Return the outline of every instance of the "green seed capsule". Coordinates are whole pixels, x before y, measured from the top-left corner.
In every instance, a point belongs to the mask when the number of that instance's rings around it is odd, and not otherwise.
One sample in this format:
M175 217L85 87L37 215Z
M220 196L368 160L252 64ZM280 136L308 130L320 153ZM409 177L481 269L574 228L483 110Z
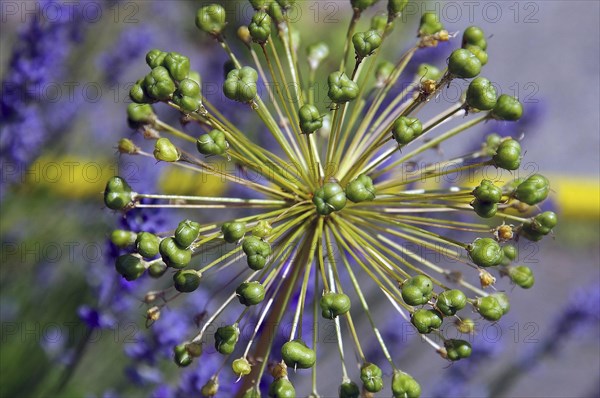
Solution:
M473 242L467 249L469 255L475 264L481 267L488 267L498 265L502 261L503 253L501 246L493 238L476 238Z
M180 344L174 347L174 360L176 364L180 367L184 367L188 366L193 362L193 358L188 351L185 344Z
M323 123L323 119L318 110L314 105L309 104L305 104L298 110L299 123L301 130L304 134L310 134L321 128Z
M503 315L509 312L510 308L510 304L508 296L504 293L502 292L498 292L490 295L496 299L502 310L503 314Z
M403 300L409 305L417 306L426 304L431 298L433 294L433 283L430 278L423 275L418 275L407 280L403 283L401 291Z
M118 257L116 261L116 268L117 272L123 276L127 281L132 281L138 279L144 273L146 269L144 265L144 261L139 257L131 254L126 254Z
M468 342L464 340L454 339L450 339L443 342L446 350L446 356L448 360L455 361L470 357L472 350L471 346Z
M427 334L441 327L443 321L441 315L435 310L419 309L413 313L411 318L411 322L415 327L419 333L423 334Z
M131 204L135 194L125 180L120 177L116 176L109 179L106 185L104 193L104 202L107 207L113 210L122 210Z
M502 141L502 137L498 134L492 133L487 136L486 139L485 143L483 144L483 148L485 152L488 156L492 156L496 154L498 148Z
M467 51L468 50L474 54L479 60L482 66L485 66L488 62L488 53L484 50L477 46L473 45L467 45L464 47Z
M318 213L322 215L328 215L335 211L342 210L346 204L346 195L342 187L338 183L330 182L331 183L326 183L320 188L315 191L312 200L316 207Z
M140 148L133 143L134 142L129 139L123 138L121 138L118 143L117 150L118 148L119 153L124 154L135 154L139 153L140 149Z
M492 321L496 321L500 319L504 313L501 306L495 297L491 296L485 296L487 297L477 298L475 305L479 314L483 316L487 320Z
M392 133L394 138L399 145L405 145L407 144L422 134L422 125L419 119L400 116L394 123L392 129Z
M120 248L125 248L134 244L136 240L137 234L131 231L116 229L111 234L111 242L116 246Z
M475 198L483 202L499 203L502 199L502 188L498 187L490 180L484 179L472 192Z
M370 30L368 31L355 33L352 38L352 43L353 43L356 55L359 58L364 58L370 55L377 49L381 46L382 41L382 37L377 30Z
M424 63L420 64L417 70L417 76L424 80L433 80L438 81L442 76L442 71L438 68L430 64Z
M454 315L459 311L465 307L467 302L467 298L465 294L461 291L456 289L447 290L439 294L437 299L436 306L439 311L446 316L450 316Z
M477 215L483 218L490 218L496 215L498 208L497 204L492 202L483 202L478 199L474 199L470 204L473 208Z
M247 262L249 267L254 270L258 270L262 269L266 265L268 258L271 254L271 247L269 243L262 240L254 236L249 236L244 239L242 246L243 250L247 257Z
M316 355L315 351L311 349L300 339L296 339L285 343L282 347L281 351L282 357L287 366L297 369L297 368L304 369L311 368L316 362Z
M346 187L346 197L351 201L355 203L359 203L365 201L369 201L375 199L376 191L373 182L371 178L365 174L361 174L355 179L349 183Z
M225 153L229 146L229 145L225 138L225 135L222 131L214 129L208 133L200 136L197 140L197 148L200 153L204 155L221 155Z
M469 106L476 109L485 111L493 109L497 100L497 94L496 90L490 81L483 77L477 77L471 81L467 90L466 97L466 101Z
M235 325L230 325L218 328L215 334L215 349L220 353L224 355L230 355L234 350L239 337L239 328Z
M265 292L264 288L261 283L256 281L250 282L244 282L237 287L236 293L241 304L246 306L250 306L255 305L263 301L265 297Z
M342 383L339 388L339 398L359 398L360 396L360 390L357 384L351 381L347 381Z
M148 66L152 69L153 69L159 66L163 66L163 63L168 53L162 51L158 49L151 49L146 55L145 59Z
M200 224L189 220L184 220L179 223L174 235L174 239L180 247L187 248L198 238L199 234Z
M333 319L338 316L347 313L351 307L351 303L350 299L346 294L340 293L328 292L323 295L320 300L320 306L322 310L322 316L327 319Z
M328 97L335 103L345 103L354 100L358 96L359 90L358 85L348 77L345 73L337 71L330 74L328 78Z
M185 79L181 80L177 89L173 97L173 102L180 107L183 112L190 113L197 111L201 105L201 90L199 84L195 81L186 77Z
M225 27L226 23L226 11L221 5L215 4L211 4L200 8L197 12L195 22L198 29L207 33L214 35L220 34Z
M367 8L372 6L377 0L350 0L350 2L353 8L358 10L363 11Z
M132 103L128 105L127 111L128 121L133 124L152 124L156 120L156 116L151 105L147 104L142 104Z
M376 365L371 363L366 363L361 367L360 376L361 380L363 384L364 389L371 393L375 393L381 391L383 387L382 372L380 368Z
M521 146L519 142L513 139L506 139L500 143L496 152L492 159L497 167L508 170L515 170L519 168L521 159Z
M201 389L201 392L202 396L207 397L211 397L215 396L218 392L219 388L218 377L214 376L207 381Z
M184 248L178 245L173 237L167 237L161 241L159 247L159 251L161 255L164 262L170 267L179 269L183 268L188 265L191 260L192 250Z
M503 253L505 258L511 261L515 260L518 256L518 252L517 248L513 245L508 244L503 247Z
M463 49L466 45L473 45L478 47L485 51L487 48L487 43L484 31L480 28L476 26L471 26L464 30L462 41L462 45Z
M251 22L248 27L249 32L254 42L263 44L267 42L271 34L271 25L272 21L270 16L264 11L259 11L253 15Z
M547 178L539 174L534 174L521 183L516 189L513 196L520 201L530 205L534 205L541 202L546 199L550 191L550 185Z
M250 3L255 10L262 10L266 8L268 0L249 0Z
M190 62L189 58L178 53L174 52L169 52L165 57L162 64L169 72L171 76L174 80L181 81L185 79L188 75L190 70Z
M229 243L235 243L244 237L246 230L246 224L242 222L227 222L222 225L221 230L224 236L224 240Z
M514 121L518 120L522 117L523 111L522 105L519 100L515 97L505 94L501 94L498 98L496 105L492 111L491 116L499 120Z
M266 221L261 219L253 229L252 231L252 235L261 238L265 238L271 235L272 229L271 225Z
M153 278L159 278L163 275L164 275L168 267L167 266L163 261L158 261L160 262L152 262L148 269L148 274Z
M479 59L470 51L466 49L458 49L453 51L448 60L448 71L453 75L460 78L471 78L476 76L480 73L482 65Z
M408 3L408 0L389 0L388 3L387 8L388 12L391 16L396 17L401 13Z
M260 390L259 392L256 387L252 387L247 390L244 393L242 397L243 398L261 398Z
M283 14L283 11L280 5L275 1L270 1L267 10L267 12L277 26L278 25L282 24L285 22L285 18Z
M413 377L406 373L399 371L395 371L392 380L392 392L394 398L416 398L420 397L421 391L421 386Z
M162 66L158 66L151 71L144 79L142 86L146 94L153 99L161 101L170 99L176 88L174 83L167 69Z
M372 17L370 25L370 29L373 30L377 31L380 36L382 36L385 32L388 22L388 15L386 14L377 14ZM393 22L392 25L393 27Z
M232 100L244 103L250 102L257 96L257 87L258 73L252 67L245 66L240 69L234 69L229 72L223 86L223 91L226 97Z
M327 44L323 42L318 42L307 47L307 57L310 68L314 70L329 56L329 48Z
M549 234L552 230L557 224L557 217L555 213L550 211L546 211L529 220L523 224L519 234L532 241L538 241L542 239L545 235Z
M171 162L175 162L179 160L181 156L179 151L171 141L167 138L160 138L156 141L153 154L156 160L161 161Z
M152 258L156 256L159 252L159 248L160 240L157 236L151 233L145 232L140 232L137 236L135 243L137 252L145 258Z
M420 37L425 36L432 35L444 29L444 27L436 13L428 12L423 14L420 21L420 25L418 33Z
M531 288L534 284L535 280L532 270L526 266L517 266L509 268L509 275L513 283L514 283L522 288L527 289Z
M275 380L270 384L268 393L270 398L295 398L296 394L295 390L291 382L286 378L280 378Z
M180 270L174 274L173 278L174 286L176 290L182 293L189 293L195 291L199 287L201 278L201 274L197 271L193 270Z
M133 84L129 92L129 96L132 101L139 104L145 104L155 102L155 100L149 97L146 93L144 89L143 84L144 79L143 78Z
M250 374L251 370L251 366L249 362L246 358L238 358L232 362L232 369L235 375L236 374L240 378L249 374Z

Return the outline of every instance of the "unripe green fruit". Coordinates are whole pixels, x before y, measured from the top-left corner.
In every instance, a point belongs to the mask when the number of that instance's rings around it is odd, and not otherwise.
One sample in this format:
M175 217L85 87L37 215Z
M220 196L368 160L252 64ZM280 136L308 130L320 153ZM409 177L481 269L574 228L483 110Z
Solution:
M351 201L355 203L359 203L365 201L369 201L375 199L376 191L373 182L371 178L365 174L361 174L355 179L349 183L346 187L346 197Z
M146 55L145 59L148 66L152 69L153 69L159 66L163 66L163 63L168 53L162 51L158 49L151 49Z
M263 301L265 296L265 292L264 288L261 283L256 281L250 282L244 282L237 287L236 293L241 304L246 306L250 306L255 305Z
M272 226L266 221L261 219L253 229L252 231L252 235L261 238L265 238L271 235L272 230Z
M320 188L315 191L312 200L316 207L318 213L322 215L328 215L334 211L338 211L344 208L346 204L346 195L342 187L338 183L330 182L331 183L326 183Z
M229 72L223 86L223 91L226 97L233 100L244 103L250 102L257 96L257 89L258 73L252 67L245 66L240 69L234 69Z
M498 208L497 203L489 202L483 202L478 199L474 199L470 204L473 208L477 215L483 218L490 218L496 215Z
M351 381L347 381L342 383L339 388L339 398L359 398L360 396L360 390L357 384Z
M469 106L476 109L484 111L493 109L497 101L497 91L489 80L483 77L477 77L471 81L467 90L466 97L466 101Z
M159 248L160 240L157 236L151 233L145 232L140 232L137 236L135 243L137 252L145 258L152 258L156 256L159 252Z
M486 297L478 298L475 305L479 314L483 316L486 320L493 321L497 321L502 317L504 313L502 307L494 296L487 296Z
M471 346L468 342L464 340L454 339L450 339L443 342L446 350L446 356L448 360L455 361L470 357L472 350Z
M484 66L488 63L488 59L489 57L487 52L479 47L474 45L467 45L464 47L467 51L468 50L474 54L479 60L482 66Z
M174 235L175 240L180 247L187 248L199 237L200 224L189 220L184 220L179 223Z
M234 373L235 374L239 377L242 377L247 375L250 374L251 370L251 366L249 362L246 358L238 358L232 362L232 369Z
M527 289L531 288L534 284L535 280L532 270L528 267L523 265L509 268L509 275L513 283L514 283L522 288Z
M488 267L498 265L502 261L503 253L501 246L493 238L476 238L473 242L467 249L472 261L477 265L481 267Z
M519 142L513 139L507 139L502 141L498 147L496 153L492 158L492 159L497 167L508 170L516 170L519 168L521 160L521 146Z
M153 154L156 160L160 161L171 162L175 162L179 160L181 156L179 151L175 145L167 138L160 138L156 141Z
M398 143L400 145L405 145L407 144L422 134L422 125L419 119L400 116L394 123L392 129L392 133L394 138Z
M389 0L387 5L388 13L393 16L396 16L401 13L408 3L408 0Z
M421 386L413 377L406 373L399 371L395 371L392 380L392 392L394 398L419 398L421 393Z
M441 327L443 320L439 313L435 310L419 309L413 313L411 318L411 322L415 327L419 333L423 334L427 334L435 329L439 329Z
M145 104L132 103L128 105L127 112L128 119L131 123L138 124L149 124L153 123L156 118L156 116L151 105Z
M299 122L301 130L304 134L310 134L321 128L323 123L322 117L317 109L314 105L310 104L304 104L298 111L299 118Z
M460 78L471 78L476 76L480 73L482 65L477 56L467 49L456 49L450 56L448 60L448 71L453 75Z
M425 36L432 35L440 31L444 28L443 24L441 23L437 14L432 12L428 12L423 14L420 20L420 26L418 32L419 36Z
M180 367L184 367L188 366L193 362L193 358L188 351L185 344L180 344L174 347L174 360L176 364Z
M134 244L137 238L137 234L131 231L118 229L111 232L111 242L116 246L120 248L125 248Z
M359 90L357 83L353 81L343 72L336 71L330 74L328 78L328 97L335 103L344 103L353 100L358 96Z
M556 214L550 211L546 211L538 215L532 219L524 223L519 233L522 236L532 241L538 241L542 239L545 235L549 234L556 225L558 220Z
M249 267L254 270L258 270L262 269L266 265L268 258L271 254L271 247L268 242L266 242L254 236L249 236L244 239L242 246L243 250L247 257L247 262Z
M148 269L148 274L153 278L158 278L165 274L166 271L168 267L164 261L161 261L157 262L152 262Z
M295 369L297 368L304 369L311 368L316 363L316 355L315 351L311 349L300 339L289 341L284 344L281 349L282 357L287 366Z
M254 14L252 18L251 22L248 27L249 32L253 40L258 43L266 43L269 38L271 34L271 27L272 19L267 13L263 11L259 11Z
M361 367L360 376L361 380L363 384L364 389L369 392L374 393L381 391L383 387L382 372L380 368L376 365L371 363L366 363Z
M442 76L442 71L434 65L424 63L420 64L417 70L417 76L424 80L433 80L438 81Z
M338 316L347 313L351 307L351 303L350 299L346 294L340 293L328 292L323 295L320 300L320 306L322 310L322 316L327 319L333 319Z
M269 387L269 398L296 398L296 393L294 388L291 382L286 378L280 378L273 381Z
M362 58L366 57L372 54L375 50L381 46L382 41L382 37L377 30L368 30L370 31L354 33L352 40L357 57Z
M148 96L155 100L162 101L170 99L176 88L174 83L167 69L162 66L158 66L151 71L143 80L142 87Z
M181 270L174 274L173 278L174 286L176 290L182 293L189 293L195 291L199 286L201 278L201 274L197 271L193 270Z
M177 89L173 97L173 101L176 105L180 106L181 110L186 113L190 113L194 112L198 110L201 104L201 90L199 84L195 81L186 77L185 79L181 80Z
M502 199L502 188L498 187L490 180L485 179L481 181L480 185L475 188L472 192L475 198L483 202L499 203Z
M516 189L513 196L520 201L530 205L534 205L539 203L546 199L550 191L550 185L547 178L539 174L534 174L521 183Z
M224 132L214 129L206 134L201 135L197 140L197 148L200 153L204 155L220 155L224 154L229 146L228 142L226 140Z
M519 100L515 97L503 94L498 97L497 102L494 108L491 113L492 117L499 120L514 121L518 120L522 117L523 111L523 107Z
M164 262L170 267L179 269L183 268L188 265L191 260L192 250L180 247L172 237L167 237L162 240L159 246L159 251L161 255Z
M130 254L126 254L118 257L116 261L116 268L117 272L123 276L127 281L132 281L138 279L144 273L146 269L143 261L140 257Z
M456 289L447 290L439 294L437 299L436 306L439 311L446 316L450 316L454 315L459 311L465 307L467 302L467 298L465 294L461 291Z
M350 0L350 2L353 8L362 11L371 6L379 0Z
M190 69L190 62L189 58L178 53L174 52L169 52L165 57L162 65L168 70L170 74L173 79L178 81L182 81L188 76Z
M217 35L225 28L226 22L226 10L220 5L216 4L212 4L200 8L197 12L195 22L196 25L200 30L210 34Z
M487 48L487 43L484 31L480 28L476 26L471 26L464 30L462 41L462 45L463 49L466 45L474 45L480 47L484 52Z
M234 350L239 337L239 328L235 325L230 325L218 328L215 334L215 349L220 353L224 355L230 355Z
M204 397L211 397L215 396L218 392L219 388L218 378L216 377L212 377L207 381L201 389L201 395Z
M415 306L426 304L431 298L433 294L433 283L431 279L423 275L418 275L411 278L404 282L401 291L403 300L409 305Z
M122 210L132 203L134 195L131 188L123 178L116 176L108 180L104 193L104 202L107 207L113 210Z
M242 222L227 222L222 225L221 230L224 236L224 240L229 243L234 243L238 241L244 237L246 230L246 224Z

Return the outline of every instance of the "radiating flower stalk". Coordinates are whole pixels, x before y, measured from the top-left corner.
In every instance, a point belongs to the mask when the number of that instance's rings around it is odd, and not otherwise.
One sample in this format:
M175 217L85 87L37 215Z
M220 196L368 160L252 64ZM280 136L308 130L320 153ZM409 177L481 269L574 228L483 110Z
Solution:
M489 166L511 171L519 169L522 155L519 140L492 135L475 151L446 162L427 164L416 177L406 178L403 168L421 154L487 120L517 121L523 113L518 98L498 94L490 80L478 76L488 57L486 35L475 25L459 35L448 33L435 13L423 14L414 45L393 63L381 61L380 46L394 38L393 28L407 1L388 1L387 18L375 17L369 30L359 32L365 10L377 1L350 1L353 11L338 70L327 70L328 103L318 104L314 87L330 49L322 42L309 45L304 57L286 12L294 1L276 1L249 1L255 10L250 25L239 27L238 36L250 55L235 54L223 33L228 19L224 8L216 3L198 9L195 25L215 40L228 55L233 66L222 85L225 97L247 105L271 136L277 150L269 150L251 141L241 126L233 125L203 94L199 74L191 69L187 56L153 49L145 57L151 71L132 87L128 119L146 138L156 141L153 153L146 152L125 138L119 142L120 153L148 157L202 173L213 174L262 194L263 198L179 196L137 192L120 176L108 181L103 197L108 208L121 211L154 207L177 208L216 212L239 208L238 218L206 223L196 220L181 220L176 229L159 234L114 231L113 242L132 251L118 258L115 269L129 281L148 275L170 285L146 295L148 327L158 318L166 305L173 305L181 294L190 294L222 272L235 284L218 307L207 315L207 320L196 335L174 347L174 362L182 368L201 358L207 331L229 312L237 320L215 330L214 347L222 356L223 365L201 390L206 397L218 394L220 372L232 372L241 379L240 396L260 397L259 381L270 380L269 397L296 396L288 374L292 370L312 369L312 396L318 396L318 324L334 322L340 359L340 397L356 397L381 391L386 383L381 367L365 357L356 324L366 320L392 369L391 390L394 397L419 397L420 383L393 362L394 346L383 340L365 297L363 274L368 276L403 320L408 320L444 360L456 361L471 355L471 344L465 340L444 338L442 324L454 324L464 334L473 331L472 312L491 322L499 320L510 308L507 294L492 289L497 277L505 276L518 286L529 289L535 280L530 268L512 263L518 256L514 242L521 238L537 241L550 233L558 220L553 212L539 213L536 205L549 196L549 181L539 173L501 185L485 178L477 186L411 190L412 184ZM443 41L457 41L460 47L453 51L443 68L422 64L413 84L391 99L389 95L415 53ZM472 79L462 101L429 120L421 121L417 114L454 79ZM183 122L197 124L206 131L198 137L162 122L152 109L160 102L181 112ZM422 256L416 248L438 252L480 279L481 286L473 285L458 272L446 269ZM280 352L273 352L274 333L266 331L293 313L291 332ZM216 161L230 161L261 177L252 179L221 170ZM302 341L304 317L313 319L313 341ZM239 331L252 320L254 327L249 339L243 342ZM463 123L441 132L443 124L463 117ZM467 243L456 239L457 232L474 234ZM207 262L207 251L217 248L223 253ZM349 361L344 351L350 346L359 361ZM259 77L265 84L265 96L259 95ZM351 380L355 366L361 379ZM462 221L464 215L472 215L473 222ZM492 224L477 222L477 218L489 219Z

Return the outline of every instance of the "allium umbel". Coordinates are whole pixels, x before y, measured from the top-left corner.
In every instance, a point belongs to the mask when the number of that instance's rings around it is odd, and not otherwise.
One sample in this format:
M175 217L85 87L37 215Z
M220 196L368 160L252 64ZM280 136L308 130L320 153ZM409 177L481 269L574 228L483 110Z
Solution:
M122 154L150 157L186 169L217 176L256 193L250 197L186 196L137 192L121 177L111 178L103 195L108 208L121 211L154 207L197 209L197 214L161 234L114 232L113 243L132 250L117 259L116 270L129 281L148 276L156 279L156 289L147 294L149 327L182 294L194 294L195 289L214 291L215 301L198 333L172 348L175 364L186 367L195 361L215 361L223 364L200 392L208 397L219 393L219 373L232 371L240 380L240 396L260 397L260 380L268 380L270 397L295 397L292 381L312 372L312 395L318 397L320 348L319 323L333 324L339 356L339 397L356 397L390 388L394 397L419 397L421 385L394 363L394 344L383 340L364 293L374 286L399 316L388 322L408 322L448 362L471 356L471 345L467 340L446 338L441 325L455 325L459 333L472 333L473 318L495 322L511 308L506 294L492 289L497 277L506 277L519 287L530 288L534 280L532 270L513 263L518 257L515 244L520 238L536 241L551 233L558 220L553 212L539 213L537 205L549 195L549 181L538 173L504 183L477 173L485 168L518 171L523 154L518 140L492 134L473 152L446 161L426 163L417 173L407 177L405 165L476 125L490 120L517 121L524 111L518 99L498 92L490 80L478 76L488 60L486 33L472 25L461 35L448 33L435 13L423 14L414 45L393 64L383 60L382 45L395 39L393 29L407 1L388 1L386 17L374 16L370 29L363 32L363 11L377 1L351 1L353 12L340 59L331 61L326 43L314 43L303 49L286 12L295 1L249 1L256 11L249 24L236 31L248 54L235 54L223 34L228 20L225 9L217 3L198 9L195 25L214 39L228 55L232 65L221 86L225 97L245 105L262 125L258 133L271 137L272 145L259 145L246 134L247 126L234 124L203 93L201 79L185 55L153 49L145 58L151 70L132 87L128 116L131 124L156 144L151 154L124 138L118 145ZM444 66L421 65L410 86L395 90L414 53L445 41L459 42ZM421 120L418 113L454 80L474 78L460 101L429 120ZM205 132L194 136L159 119L152 107L160 102L181 112L182 123L199 125ZM391 380L364 355L363 346L370 338L378 343L393 372ZM428 183L466 170L479 179L447 187ZM445 268L423 255L424 250L437 253L463 268L465 272ZM219 167L224 161L261 178L254 178ZM316 101L318 83L327 84L327 101ZM274 346L278 327L287 333L282 349ZM356 333L359 323L370 324L371 337ZM223 214L220 222L205 222L207 211L212 219ZM467 120L445 131L444 123ZM214 343L215 353L203 353L203 348ZM312 323L310 335L301 330Z

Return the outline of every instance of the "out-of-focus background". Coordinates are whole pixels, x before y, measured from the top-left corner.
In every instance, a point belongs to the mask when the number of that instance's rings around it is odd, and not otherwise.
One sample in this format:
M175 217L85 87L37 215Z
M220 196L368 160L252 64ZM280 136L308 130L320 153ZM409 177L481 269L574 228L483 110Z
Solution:
M117 294L104 288L103 279L113 272L106 237L119 224L119 216L104 208L101 193L107 178L120 173L139 186L159 186L162 191L188 193L228 189L217 180L201 184L184 175L171 176L159 165L130 158L120 159L114 147L120 137L138 137L127 125L125 113L130 85L145 72L144 55L151 48L179 51L191 57L193 67L202 74L205 92L219 95L225 57L216 44L196 30L192 17L202 1L143 1L79 0L71 1L4 1L0 5L0 60L2 87L0 142L0 237L0 397L53 396L62 383L61 396L148 396L159 383L176 383L178 372L173 366L156 369L131 366L146 332L141 310L128 301L119 318L102 311L99 304ZM600 77L600 2L566 1L478 1L410 2L396 29L398 39L385 51L396 58L412 42L421 13L436 10L450 32L462 32L468 25L479 25L489 34L490 60L484 75L497 83L501 92L519 96L530 118L518 128L526 149L524 164L549 176L554 190L548 205L557 211L560 222L554 237L524 248L524 262L535 270L536 284L532 290L512 290L512 309L506 319L484 330L478 341L485 348L472 364L449 366L415 337L396 335L399 352L394 354L424 386L424 396L588 397L600 396L600 233L599 229ZM303 46L317 40L341 43L351 12L349 1L305 1L300 1L295 17ZM229 2L239 20L248 21L251 11L247 2ZM443 65L452 45L431 54L434 64ZM443 109L453 94L450 90L429 109ZM444 147L449 153L460 148L465 139ZM174 114L164 113L164 119L178 122ZM482 126L480 132L493 132L492 126ZM375 311L384 318L384 307ZM335 394L336 387L324 393Z

